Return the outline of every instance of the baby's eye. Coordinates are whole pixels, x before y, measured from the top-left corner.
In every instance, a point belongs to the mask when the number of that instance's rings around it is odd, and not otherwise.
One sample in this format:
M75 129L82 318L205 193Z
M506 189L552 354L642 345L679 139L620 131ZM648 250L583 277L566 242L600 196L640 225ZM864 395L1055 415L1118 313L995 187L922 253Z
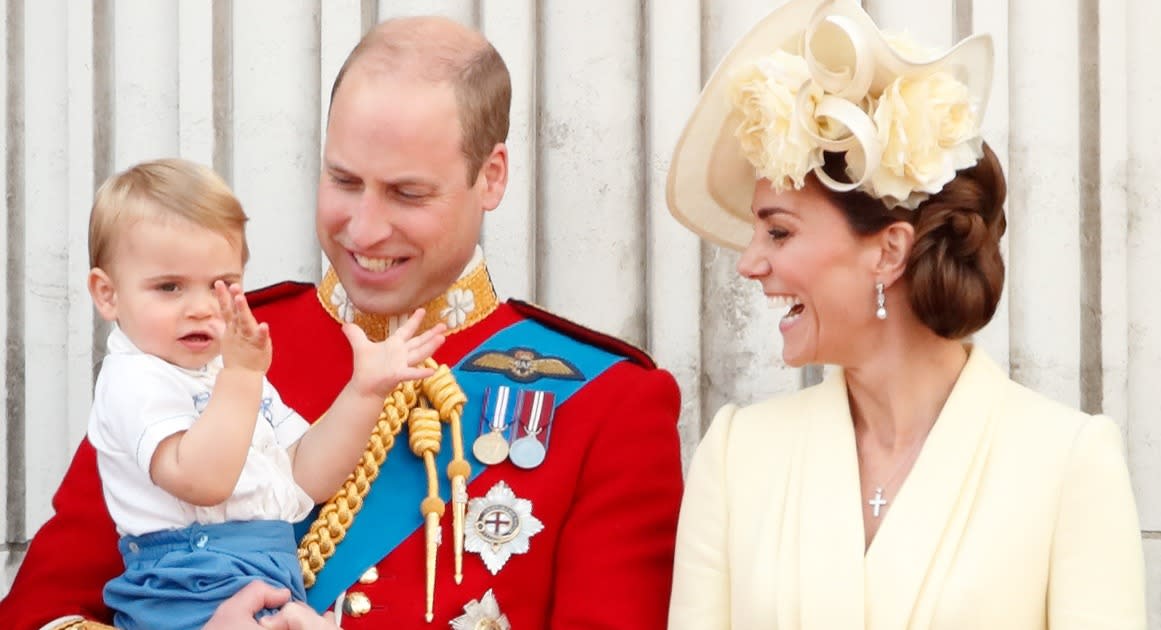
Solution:
M171 282L165 282L167 283L162 283L157 286L157 290L164 292L174 292L178 290L178 286L177 283Z

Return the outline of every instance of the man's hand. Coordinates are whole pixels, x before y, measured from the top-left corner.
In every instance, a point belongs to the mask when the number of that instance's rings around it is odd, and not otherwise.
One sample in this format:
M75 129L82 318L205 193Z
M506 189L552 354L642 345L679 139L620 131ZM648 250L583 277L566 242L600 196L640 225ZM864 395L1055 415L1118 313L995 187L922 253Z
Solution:
M321 617L305 604L297 602L289 602L291 596L289 590L272 586L256 579L219 606L215 614L203 628L203 630L246 630L250 629L297 630L337 630L338 626L334 623L332 612ZM255 621L254 616L258 611L269 608L280 608L278 613L265 617L260 621Z
M350 323L344 324L342 329L351 346L354 357L354 365L351 383L358 395L371 396L383 399L402 381L426 378L434 372L428 367L418 367L444 343L446 327L443 322L417 336L415 335L424 317L424 309L420 308L396 332L383 341L378 343L370 341L359 327Z
M321 617L311 608L299 602L291 602L283 607L277 614L264 618L261 622L261 627L273 630L337 630L338 626L334 622L334 615L330 611Z
M256 579L220 605L214 615L202 630L235 630L258 629L266 627L255 620L254 616L258 611L268 608L274 609L283 607L291 598L290 590L278 588Z
M250 310L241 286L235 283L227 286L223 281L219 280L214 282L214 291L217 298L224 322L224 329L221 341L221 350L224 368L241 368L256 371L265 374L270 366L272 358L272 345L270 340L269 329L266 323L258 323Z

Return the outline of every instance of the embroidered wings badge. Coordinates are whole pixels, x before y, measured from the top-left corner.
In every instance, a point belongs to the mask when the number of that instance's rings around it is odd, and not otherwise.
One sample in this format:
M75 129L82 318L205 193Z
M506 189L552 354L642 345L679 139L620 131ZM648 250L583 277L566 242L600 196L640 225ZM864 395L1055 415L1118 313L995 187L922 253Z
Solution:
M543 378L566 380L585 380L584 376L572 363L560 357L544 356L531 349L525 348L513 348L506 352L488 350L478 353L464 362L462 369L470 371L479 371L503 374L520 383L531 383Z

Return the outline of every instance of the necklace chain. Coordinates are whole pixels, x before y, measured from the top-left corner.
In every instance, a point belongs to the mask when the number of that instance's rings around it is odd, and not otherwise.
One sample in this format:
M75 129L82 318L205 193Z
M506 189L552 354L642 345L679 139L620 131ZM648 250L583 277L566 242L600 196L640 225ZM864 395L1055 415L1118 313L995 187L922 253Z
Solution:
M892 474L885 483L875 485L875 496L866 502L872 507L872 515L876 518L880 517L882 508L890 503L884 496L885 489L891 486L904 470L917 459L918 454L926 440L927 436L930 432L930 428L927 435L926 434L915 443L908 452L906 456L897 464ZM860 452L860 459L863 459Z

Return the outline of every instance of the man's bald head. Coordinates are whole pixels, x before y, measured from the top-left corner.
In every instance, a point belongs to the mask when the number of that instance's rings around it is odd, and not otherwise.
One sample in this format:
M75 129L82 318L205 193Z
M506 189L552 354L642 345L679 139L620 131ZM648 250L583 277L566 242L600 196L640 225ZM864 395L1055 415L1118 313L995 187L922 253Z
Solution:
M351 52L340 70L332 87L331 103L348 73L372 77L382 74L410 80L451 84L456 96L463 141L462 151L467 161L469 184L473 182L482 164L497 144L505 142L508 134L511 86L508 70L498 52L481 33L447 18L425 16L390 19L379 24L366 34Z

